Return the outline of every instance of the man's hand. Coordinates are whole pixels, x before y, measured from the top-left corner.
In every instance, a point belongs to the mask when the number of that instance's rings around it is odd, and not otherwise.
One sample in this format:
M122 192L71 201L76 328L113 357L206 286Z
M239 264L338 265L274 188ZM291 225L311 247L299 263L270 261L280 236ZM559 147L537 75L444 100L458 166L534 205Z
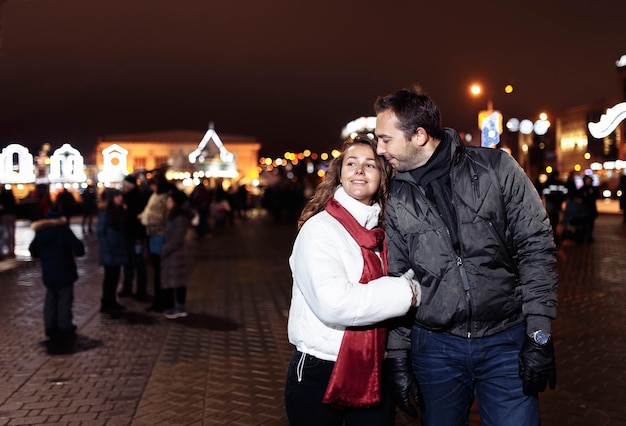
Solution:
M540 345L533 340L530 336L527 336L519 356L519 375L523 382L523 391L525 395L537 397L539 392L543 392L546 388L548 384L550 389L554 389L556 385L556 367L553 342L551 338L545 345Z
M390 351L384 362L384 366L383 375L393 400L400 408L411 416L417 419L417 412L411 400L411 394L417 406L421 406L422 402L421 396L418 385L412 374L409 356L407 351L399 351Z
M401 276L408 281L411 287L413 294L411 306L416 307L420 305L421 301L421 289L420 285L418 281L414 279L415 274L413 270L409 269Z

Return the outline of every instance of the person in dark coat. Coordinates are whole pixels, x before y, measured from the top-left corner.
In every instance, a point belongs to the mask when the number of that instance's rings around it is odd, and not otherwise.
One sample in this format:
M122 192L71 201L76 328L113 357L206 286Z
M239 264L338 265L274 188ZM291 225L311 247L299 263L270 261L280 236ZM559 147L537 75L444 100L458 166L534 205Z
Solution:
M132 296L139 301L148 301L146 266L144 262L144 249L146 245L146 228L140 221L139 216L144 209L146 205L149 195L141 191L137 185L137 178L132 175L128 175L124 180L122 189L124 204L126 211L126 229L125 227L126 249L129 258L123 267L123 285L118 297L128 297ZM136 292L133 294L133 281L136 277Z
M74 284L78 277L75 256L83 256L85 252L84 244L77 238L69 227L66 219L58 209L51 209L46 219L42 219L33 223L31 227L35 232L35 236L30 244L29 249L32 256L41 259L42 280L46 290L43 314L44 318L45 334L51 338L67 336L73 334L76 328L73 323L72 308L74 296Z
M189 267L185 247L186 236L195 215L193 211L186 207L186 195L182 191L175 190L167 192L166 207L168 212L161 255L161 282L164 293L173 303L173 307L165 310L165 318L174 319L187 316L186 305L187 280Z
M68 224L71 222L71 218L74 213L76 202L73 194L66 188L65 188L57 195L56 202L63 215L66 217Z
M556 316L558 277L557 250L547 213L533 184L513 157L505 151L483 147L465 146L456 130L441 127L441 114L435 102L418 85L378 98L375 102L377 153L385 157L397 171L390 183L385 213L389 275L398 276L412 268L421 286L422 302L419 308L394 323L388 334L385 379L390 383L391 393L401 409L417 418L416 406L411 403L411 396L419 409L422 426L467 424L472 401L477 400L481 418L495 425L536 425L540 423L539 393L556 386L556 362L551 325Z
M89 232L91 235L93 232L93 218L97 211L97 195L95 187L92 185L88 185L83 191L81 195L82 207L82 212L83 216L82 221L82 227L83 233Z
M620 191L619 196L619 202L620 210L622 210L623 219L623 223L626 224L626 174L622 174L619 181L618 190ZM623 172L626 173L626 170Z
M2 251L5 245L7 248L7 257L15 257L15 243L16 221L16 200L12 190L2 186L0 189L0 228L1 226L0 232L3 238L0 238L0 258L4 257Z
M585 175L583 178L583 186L578 191L578 196L581 200L582 205L584 206L585 216L582 226L583 236L583 242L594 242L593 233L596 218L598 217L597 200L599 197L599 191L593 184L593 180L591 176Z
M555 242L559 242L558 228L563 208L563 204L567 198L568 189L559 177L559 173L557 170L553 170L549 175L541 190L541 194L544 198L545 206L553 232Z
M122 266L126 263L127 258L124 229L125 225L125 216L122 192L116 189L109 189L104 192L105 203L99 211L97 227L97 233L99 245L99 262L104 268L104 275L102 287L101 312L116 316L122 312L124 307L117 302L116 293Z

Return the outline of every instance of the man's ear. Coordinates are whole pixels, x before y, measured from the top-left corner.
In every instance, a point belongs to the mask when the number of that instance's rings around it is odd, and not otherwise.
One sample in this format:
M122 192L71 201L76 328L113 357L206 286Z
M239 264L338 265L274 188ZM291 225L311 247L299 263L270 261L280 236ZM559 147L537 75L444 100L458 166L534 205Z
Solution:
M411 138L411 142L417 145L418 146L424 146L428 141L430 139L426 131L422 127L418 127L415 132Z

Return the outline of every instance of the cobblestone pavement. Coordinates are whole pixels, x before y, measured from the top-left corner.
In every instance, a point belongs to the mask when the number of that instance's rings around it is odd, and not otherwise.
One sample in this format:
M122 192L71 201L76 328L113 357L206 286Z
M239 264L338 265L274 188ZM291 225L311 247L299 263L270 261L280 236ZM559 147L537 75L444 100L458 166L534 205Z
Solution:
M18 224L17 259L0 262L0 421L0 425L286 425L283 402L283 384L291 349L285 332L291 285L287 259L295 233L293 224L278 224L260 214L216 230L213 237L199 240L190 235L189 244L194 253L189 282L188 301L189 317L171 321L144 310L147 305L128 299L120 300L129 309L118 319L99 314L102 272L97 263L96 237L83 234L78 224L71 227L87 245L87 256L78 259L80 278L75 286L74 316L78 334L76 340L67 346L51 346L43 334L42 308L44 293L37 262L27 258L27 247L32 235L25 221ZM626 228L618 215L602 214L598 219L593 244L564 243L559 251L560 271L560 296L559 319L553 324L559 373L557 389L541 395L542 425L626 425L626 353L624 316L626 303ZM396 425L417 425L415 421L400 414ZM471 425L481 424L473 408Z

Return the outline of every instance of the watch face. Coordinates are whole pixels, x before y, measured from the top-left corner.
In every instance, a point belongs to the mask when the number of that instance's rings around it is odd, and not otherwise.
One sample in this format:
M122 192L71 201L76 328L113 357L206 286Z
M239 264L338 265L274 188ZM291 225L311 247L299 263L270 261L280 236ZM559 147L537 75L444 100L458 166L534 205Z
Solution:
M535 342L541 345L543 345L547 343L549 339L549 337L546 332L541 331L537 331L534 335L534 338Z

